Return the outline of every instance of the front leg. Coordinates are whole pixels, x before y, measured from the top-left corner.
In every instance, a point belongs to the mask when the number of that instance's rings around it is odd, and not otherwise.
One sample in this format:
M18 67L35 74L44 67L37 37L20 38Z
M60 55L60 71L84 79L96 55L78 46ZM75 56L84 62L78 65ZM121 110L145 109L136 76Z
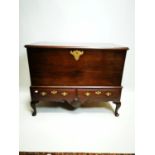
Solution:
M114 102L112 103L116 104L115 112L115 116L118 117L119 115L118 111L121 105L121 102Z
M36 116L37 113L36 108L36 104L40 101L31 101L31 106L33 110L32 115L32 116Z

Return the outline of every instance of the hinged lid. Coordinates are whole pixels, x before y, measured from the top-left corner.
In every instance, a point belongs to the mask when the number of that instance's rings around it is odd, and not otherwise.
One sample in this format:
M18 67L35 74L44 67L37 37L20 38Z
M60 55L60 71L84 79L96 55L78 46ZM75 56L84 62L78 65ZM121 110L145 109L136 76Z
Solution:
M129 48L127 47L114 44L108 43L62 43L58 42L60 43L43 42L37 42L39 43L34 43L25 45L26 48L65 48L74 49L72 48L76 49L80 48L85 49L115 49L128 50Z

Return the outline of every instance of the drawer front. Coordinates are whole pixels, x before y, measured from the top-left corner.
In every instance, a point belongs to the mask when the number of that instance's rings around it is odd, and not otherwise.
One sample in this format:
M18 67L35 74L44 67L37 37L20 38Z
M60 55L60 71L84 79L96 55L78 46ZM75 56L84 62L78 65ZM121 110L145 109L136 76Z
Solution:
M63 49L45 48L47 49L41 48L28 48L28 55L32 86L85 86L117 86L121 85L122 74L124 63L126 52L122 52L122 50L111 50L103 49L105 50L97 49ZM75 54L78 50L81 55Z
M32 100L40 100L55 101L60 101L64 100L71 101L75 98L76 94L76 93L75 89L66 89L56 88L40 87L33 87L29 88L31 89L31 94Z
M78 89L78 95L81 101L81 102L90 101L119 101L121 96L121 88L105 88L103 89Z

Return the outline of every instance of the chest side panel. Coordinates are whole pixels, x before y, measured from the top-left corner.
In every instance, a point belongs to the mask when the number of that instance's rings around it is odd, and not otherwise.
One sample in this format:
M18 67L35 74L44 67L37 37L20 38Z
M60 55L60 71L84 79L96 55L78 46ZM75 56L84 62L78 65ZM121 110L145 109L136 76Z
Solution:
M96 49L79 49L85 52L84 53L77 62L74 58L70 53L70 51L75 49L41 48L28 48L28 56L29 64L31 79L31 84L35 86L77 86L117 86L121 85L121 81L126 52L121 50L110 50L104 49L106 50Z

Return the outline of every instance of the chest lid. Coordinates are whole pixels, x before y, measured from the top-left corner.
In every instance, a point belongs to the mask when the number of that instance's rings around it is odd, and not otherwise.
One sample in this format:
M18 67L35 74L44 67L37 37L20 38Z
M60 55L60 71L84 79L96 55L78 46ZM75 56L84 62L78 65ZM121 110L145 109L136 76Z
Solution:
M38 43L34 43L25 45L26 48L60 48L75 49L80 49L78 48L85 49L110 49L127 50L130 48L123 46L110 43L69 43L55 42L51 43L53 42L36 42Z

